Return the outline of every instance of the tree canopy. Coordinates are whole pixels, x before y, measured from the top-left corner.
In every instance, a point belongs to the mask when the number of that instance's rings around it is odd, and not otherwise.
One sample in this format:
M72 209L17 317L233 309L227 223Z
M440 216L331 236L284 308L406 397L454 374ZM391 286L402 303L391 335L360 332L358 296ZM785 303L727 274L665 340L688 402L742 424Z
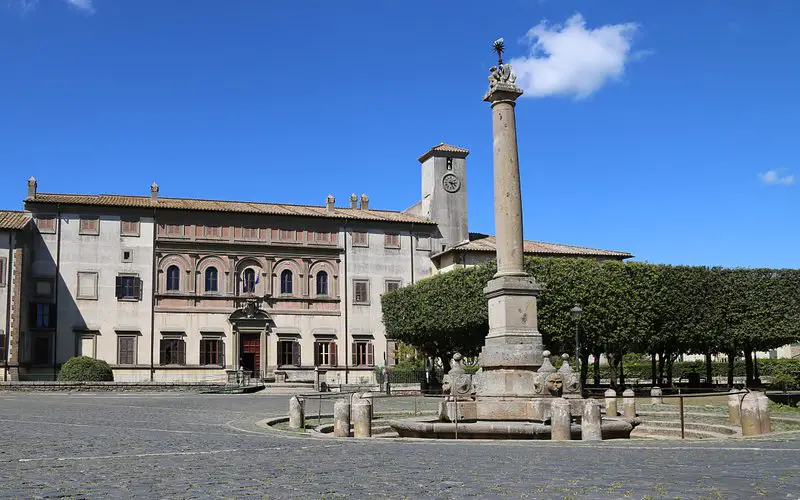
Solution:
M800 339L800 270L737 269L660 265L646 263L554 258L526 258L525 268L543 287L538 300L539 327L545 347L554 352L574 352L575 325L569 311L577 303L584 310L580 323L582 374L585 381L588 357L605 354L613 368L619 364L626 353L650 354L654 362L658 356L661 374L666 363L668 369L681 353L727 353L731 359L744 352L747 363L752 350L766 351ZM467 356L479 353L488 329L488 311L483 289L496 271L496 263L490 263L437 275L383 296L383 319L388 336L412 345L427 355L447 361L456 350ZM749 369L748 382L753 377Z

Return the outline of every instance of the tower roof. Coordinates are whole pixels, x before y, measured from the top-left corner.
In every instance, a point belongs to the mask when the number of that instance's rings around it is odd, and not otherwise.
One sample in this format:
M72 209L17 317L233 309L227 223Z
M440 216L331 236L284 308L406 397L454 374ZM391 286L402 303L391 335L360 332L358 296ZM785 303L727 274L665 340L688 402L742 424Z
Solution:
M469 154L469 150L455 146L443 143L438 144L430 149L425 153L419 157L418 161L423 162L429 158L429 157L434 156L438 153L450 153L448 156L465 157Z

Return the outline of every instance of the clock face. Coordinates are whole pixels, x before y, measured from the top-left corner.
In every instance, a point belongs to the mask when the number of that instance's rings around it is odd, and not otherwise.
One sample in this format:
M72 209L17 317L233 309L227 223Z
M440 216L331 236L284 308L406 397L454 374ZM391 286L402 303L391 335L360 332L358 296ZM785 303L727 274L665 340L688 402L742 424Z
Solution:
M444 189L448 192L453 193L459 190L461 185L460 179L454 174L448 172L442 179L442 184Z

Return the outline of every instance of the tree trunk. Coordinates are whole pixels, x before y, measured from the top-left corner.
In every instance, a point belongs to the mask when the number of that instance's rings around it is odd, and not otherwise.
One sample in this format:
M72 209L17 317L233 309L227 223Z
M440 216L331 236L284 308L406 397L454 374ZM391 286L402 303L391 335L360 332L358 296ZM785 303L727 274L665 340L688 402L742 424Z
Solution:
M589 352L580 352L581 359L580 374L581 387L583 388L586 386L586 382L588 377L588 370L589 366L588 364Z
M616 355L609 352L607 352L606 355L609 368L609 373L610 385L612 389L619 392L618 381L617 374L618 376L618 369L619 361Z
M651 386L658 386L657 375L657 366L656 353L652 351L651 356Z
M659 353L658 368L659 373L658 376L658 383L660 387L664 387L665 377L664 379L665 360L665 356L663 351Z
M620 388L624 391L626 387L625 384L624 364L623 361L623 354L620 354L619 359L619 382Z
M734 384L734 367L736 354L732 351L728 353L728 380L727 384L729 389L733 388Z
M601 378L600 375L600 358L601 352L594 352L594 383L595 387L599 387Z
M746 387L753 387L753 364L752 351L749 346L746 346L744 350L745 363L746 381Z
M673 375L673 371L674 361L671 356L667 356L666 365L667 375L666 384L670 387L674 387Z
M712 386L713 382L712 354L710 348L707 351L705 360L706 376L706 381L707 385Z

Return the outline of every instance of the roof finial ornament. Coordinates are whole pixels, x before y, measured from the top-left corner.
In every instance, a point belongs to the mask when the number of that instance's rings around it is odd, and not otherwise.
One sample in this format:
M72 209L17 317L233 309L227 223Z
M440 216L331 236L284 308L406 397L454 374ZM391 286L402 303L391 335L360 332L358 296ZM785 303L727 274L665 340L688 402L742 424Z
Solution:
M522 94L522 90L515 86L516 76L512 69L511 64L503 63L503 54L505 51L505 46L503 38L499 38L492 43L492 50L498 55L498 62L497 66L492 66L489 71L489 90L484 97L484 101L492 101L492 96L495 91L500 91L505 92L504 96L508 93L516 94L515 98Z
M500 38L493 42L492 46L492 50L497 53L498 59L498 66L503 65L503 61L502 56L505 50L504 39Z

